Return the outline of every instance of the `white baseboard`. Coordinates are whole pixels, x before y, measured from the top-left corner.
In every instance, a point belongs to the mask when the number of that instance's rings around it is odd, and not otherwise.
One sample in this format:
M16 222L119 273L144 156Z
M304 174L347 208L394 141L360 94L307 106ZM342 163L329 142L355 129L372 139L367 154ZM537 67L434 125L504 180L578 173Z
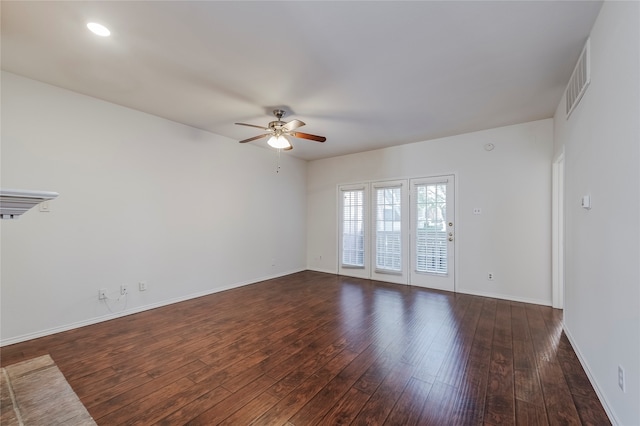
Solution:
M539 305L548 306L552 306L551 300L546 300L527 298L520 297L500 294L488 292L481 292L463 289L456 289L456 293L466 294L478 296L525 303L535 304ZM331 274L340 275L337 271L333 270L326 270L319 268L307 268L307 270ZM373 279L371 278L362 278L365 279ZM397 284L400 285L406 285L404 284Z
M132 308L122 312L118 312L52 328L5 339L0 339L0 347L6 346L74 329L103 322L153 309L220 292L260 282L285 276L304 271L307 268L302 268L273 275L261 277L216 288L183 296L176 298Z
M620 425L622 424L615 415L606 397L600 388L592 373L586 360L582 354L579 347L576 343L565 323L563 321L563 330L569 341L592 386L594 389L609 419L613 425Z
M335 275L337 275L337 272L334 270L327 270L319 268L307 268L307 270L317 272L325 273Z
M463 289L456 289L456 293L466 294L478 296L518 302L534 304L546 306L551 306L551 300L542 300L538 299L526 298L516 296L506 295L488 292L484 292L474 291Z

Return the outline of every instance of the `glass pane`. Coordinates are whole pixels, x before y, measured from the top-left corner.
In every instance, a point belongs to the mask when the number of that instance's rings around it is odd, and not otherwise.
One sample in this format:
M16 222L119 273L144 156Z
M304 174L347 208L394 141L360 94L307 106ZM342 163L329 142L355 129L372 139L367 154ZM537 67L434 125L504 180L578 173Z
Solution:
M376 269L387 270L397 272L401 271L402 242L401 239L401 187L392 187L388 188L376 188Z
M416 261L416 271L443 274L448 274L447 255L446 200L446 193L447 187L446 183L421 185L416 187L416 245L415 249Z
M343 232L342 239L342 264L344 265L364 267L364 190L350 190L348 191L343 191L343 224L342 228Z

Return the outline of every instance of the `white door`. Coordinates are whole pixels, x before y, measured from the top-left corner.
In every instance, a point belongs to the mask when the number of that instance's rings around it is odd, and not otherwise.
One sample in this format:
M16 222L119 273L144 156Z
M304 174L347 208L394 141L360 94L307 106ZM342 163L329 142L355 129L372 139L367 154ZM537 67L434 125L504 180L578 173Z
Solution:
M371 244L372 263L371 279L401 284L408 284L408 259L407 243L408 239L407 180L396 181L378 182L372 184L372 235Z
M454 199L454 175L411 180L411 228L410 247L411 259L410 284L418 286L449 291L454 291L455 234Z
M369 184L357 184L355 185L341 185L338 192L339 196L338 202L339 208L339 231L338 235L339 241L339 274L362 278L370 278L370 263L368 246L369 234Z

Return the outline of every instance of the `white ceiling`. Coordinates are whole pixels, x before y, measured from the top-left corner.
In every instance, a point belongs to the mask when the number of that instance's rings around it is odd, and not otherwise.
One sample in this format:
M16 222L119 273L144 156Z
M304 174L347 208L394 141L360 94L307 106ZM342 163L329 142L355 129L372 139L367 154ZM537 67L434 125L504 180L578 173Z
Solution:
M308 124L299 131L327 136L325 144L304 140L294 140L295 149L288 154L307 159L317 159L552 117L602 3L598 1L554 1L294 2L120 1L90 2L54 1L1 1L2 69L238 140L259 134L261 130L233 125L237 121L265 126L273 117L270 110L282 106L291 113L283 120L297 118ZM110 27L113 36L103 39L90 33L84 25L92 20ZM267 146L264 139L253 144Z

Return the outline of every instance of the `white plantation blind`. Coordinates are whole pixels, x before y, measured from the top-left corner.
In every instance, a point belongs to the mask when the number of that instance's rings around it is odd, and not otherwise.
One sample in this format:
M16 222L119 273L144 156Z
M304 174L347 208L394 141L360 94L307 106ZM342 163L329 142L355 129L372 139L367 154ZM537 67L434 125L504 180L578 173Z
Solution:
M447 191L447 184L445 183L423 184L415 186L416 208L416 220L415 227L416 237L415 241L416 271L428 273L448 274L447 255L447 214L446 209Z
M386 272L402 272L402 234L401 236L402 225L401 204L402 186L394 186L392 187L379 187L375 189L375 242L376 240L375 266L377 271Z
M350 190L342 190L342 265L349 267L364 267L364 232L365 228L364 215L364 189L352 189Z

